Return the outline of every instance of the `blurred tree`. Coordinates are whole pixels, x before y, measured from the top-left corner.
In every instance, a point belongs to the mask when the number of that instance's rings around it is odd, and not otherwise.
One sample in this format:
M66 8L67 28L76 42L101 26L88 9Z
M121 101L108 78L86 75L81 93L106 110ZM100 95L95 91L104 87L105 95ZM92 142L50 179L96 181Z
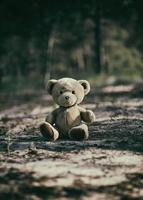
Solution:
M27 76L32 73L41 74L43 77L46 72L53 75L57 73L71 73L72 70L87 71L93 70L98 74L102 72L110 73L114 72L115 57L115 46L112 44L116 43L120 51L120 60L118 68L122 69L124 57L122 52L126 53L126 57L130 59L128 55L132 55L133 49L137 48L135 55L138 59L141 67L142 58L141 57L141 53L143 49L143 39L142 35L143 31L143 24L142 20L143 14L142 12L143 0L108 0L110 1L102 0L48 0L43 1L37 0L15 0L11 1L7 0L1 0L0 5L0 73L2 77L8 74L11 76ZM120 35L115 33L116 37L110 38L112 30L109 27L118 32L118 27L127 31L130 35L125 39L122 38L123 31ZM127 61L127 67L131 66L131 61ZM135 65L135 69L138 65L137 62L133 62ZM127 51L121 50L124 49L128 49ZM123 45L118 46L119 43Z

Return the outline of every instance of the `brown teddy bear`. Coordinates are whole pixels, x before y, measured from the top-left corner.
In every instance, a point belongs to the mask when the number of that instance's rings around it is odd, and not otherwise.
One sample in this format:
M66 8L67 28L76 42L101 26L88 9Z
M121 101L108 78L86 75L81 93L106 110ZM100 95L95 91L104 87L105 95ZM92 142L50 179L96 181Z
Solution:
M89 135L88 130L88 126L83 122L89 123L93 122L95 120L95 116L93 112L91 110L87 110L79 106L79 105L82 101L84 97L90 90L90 86L87 80L80 80L78 81L74 79L70 78L61 78L63 79L55 80L53 79L48 81L47 89L50 95L52 95L53 99L54 99L55 103L59 105L59 108L55 109L51 114L47 116L46 120L47 121L40 125L40 130L43 136L47 138L47 140L56 140L61 136L75 140L78 140L87 139Z

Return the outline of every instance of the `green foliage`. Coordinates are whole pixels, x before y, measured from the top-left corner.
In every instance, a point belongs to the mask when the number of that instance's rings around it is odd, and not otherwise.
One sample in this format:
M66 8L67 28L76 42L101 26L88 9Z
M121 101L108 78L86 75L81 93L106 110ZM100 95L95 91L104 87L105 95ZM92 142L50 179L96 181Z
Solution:
M130 36L128 31L118 26L113 25L108 27L108 36L105 41L105 45L104 48L107 49L108 56L109 56L108 60L109 70L109 74L119 75L117 74L124 75L128 75L132 76L136 75L141 76L143 75L143 57L141 53L137 48L133 47L129 47L127 44Z
M80 77L84 77L87 79L97 80L96 71L99 68L98 55L97 49L101 49L101 55L102 73L99 77L100 81L104 76L119 76L142 77L143 73L143 58L142 54L143 48L143 44L142 29L143 25L142 18L142 0L128 0L107 1L103 0L99 1L89 0L66 1L48 0L42 3L38 0L22 1L14 0L12 1L7 0L0 2L0 19L1 23L0 44L0 88L12 88L21 88L23 83L23 87L40 87L43 82L45 74L50 78L57 78L65 76ZM97 41L97 15L100 17L101 35L100 34L101 42ZM4 86L9 83L9 87Z

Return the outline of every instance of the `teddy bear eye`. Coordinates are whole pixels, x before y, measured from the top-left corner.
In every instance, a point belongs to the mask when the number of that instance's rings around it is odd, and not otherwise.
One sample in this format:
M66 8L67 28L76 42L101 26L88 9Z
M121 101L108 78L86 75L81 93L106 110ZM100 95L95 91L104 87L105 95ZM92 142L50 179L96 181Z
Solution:
M72 91L72 94L75 94L75 91Z
M63 94L63 91L60 91L60 94Z

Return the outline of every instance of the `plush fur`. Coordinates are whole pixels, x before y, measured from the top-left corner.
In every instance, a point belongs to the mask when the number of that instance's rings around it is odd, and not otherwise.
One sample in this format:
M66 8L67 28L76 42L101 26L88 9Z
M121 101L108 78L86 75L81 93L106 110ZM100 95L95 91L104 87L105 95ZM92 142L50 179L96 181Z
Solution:
M58 108L51 113L51 114L47 116L46 120L47 121L40 125L40 130L43 136L47 138L47 140L55 140L59 138L61 136L72 139L77 140L87 139L89 135L88 130L88 126L83 122L89 123L93 122L95 120L95 116L93 112L91 110L87 110L79 106L79 104L83 101L84 97L90 90L90 86L88 81L84 80L80 80L78 81L74 79L70 78L61 78L63 79L55 80L53 79L49 81L47 85L47 89L50 95L52 95L54 102L59 105L59 108Z

